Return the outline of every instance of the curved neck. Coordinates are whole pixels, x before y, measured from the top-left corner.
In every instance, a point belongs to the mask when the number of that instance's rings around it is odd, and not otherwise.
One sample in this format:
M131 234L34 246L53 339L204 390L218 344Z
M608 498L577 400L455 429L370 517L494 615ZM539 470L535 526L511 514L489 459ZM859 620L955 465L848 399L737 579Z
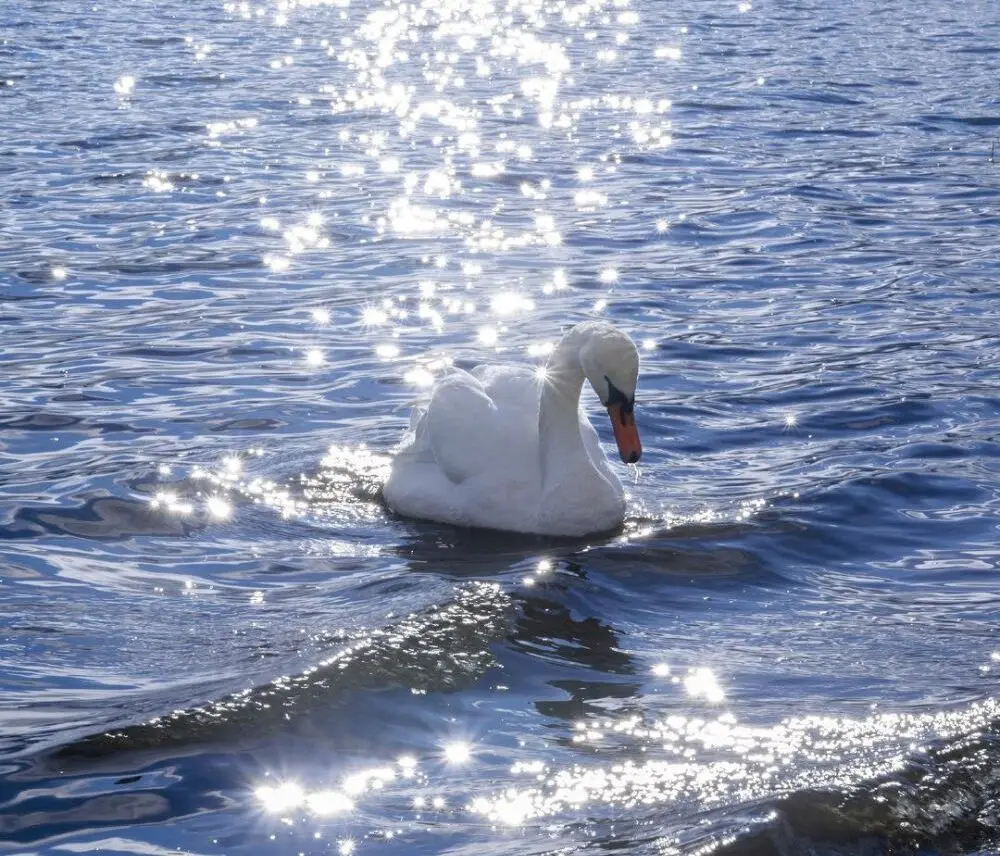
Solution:
M589 460L580 432L579 413L580 397L585 376L579 356L579 344L572 335L566 335L546 363L538 417L540 465L543 488L558 484L565 476L579 468L581 460Z

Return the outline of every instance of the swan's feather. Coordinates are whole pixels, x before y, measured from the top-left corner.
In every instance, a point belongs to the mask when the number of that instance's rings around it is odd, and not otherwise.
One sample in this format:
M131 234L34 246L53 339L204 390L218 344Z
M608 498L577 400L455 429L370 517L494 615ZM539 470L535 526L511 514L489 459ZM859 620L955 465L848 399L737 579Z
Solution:
M425 419L430 443L435 460L450 481L457 484L464 481L481 469L488 451L497 441L497 408L479 380L469 373L458 370L442 379L434 388ZM470 434L469 425L476 427Z
M539 383L533 371L522 367L482 365L475 368L472 373L481 383L484 389L494 403L499 407L511 407L527 411L537 419L539 400Z

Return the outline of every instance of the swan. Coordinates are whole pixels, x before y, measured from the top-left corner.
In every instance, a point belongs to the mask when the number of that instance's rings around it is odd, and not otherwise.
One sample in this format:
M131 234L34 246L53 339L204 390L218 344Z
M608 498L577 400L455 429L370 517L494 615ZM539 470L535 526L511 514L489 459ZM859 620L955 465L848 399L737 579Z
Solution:
M459 525L546 535L577 536L611 530L622 524L625 508L624 492L599 443L598 436L579 404L585 378L608 410L622 462L635 463L642 454L633 411L639 364L638 351L629 336L606 322L589 321L573 326L555 347L543 369L485 365L468 372L457 369L437 381L426 404L412 409L410 427L395 455L382 495L390 509L403 516Z

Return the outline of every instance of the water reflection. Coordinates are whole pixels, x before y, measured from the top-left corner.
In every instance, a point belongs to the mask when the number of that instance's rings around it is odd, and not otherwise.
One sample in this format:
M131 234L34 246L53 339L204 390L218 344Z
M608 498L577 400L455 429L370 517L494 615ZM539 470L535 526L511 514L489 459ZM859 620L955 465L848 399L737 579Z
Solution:
M594 617L574 618L568 607L558 601L529 591L520 596L520 610L516 631L508 641L515 650L529 651L536 655L551 655L562 661L577 662L599 671L620 674L633 674L634 666L631 656L624 650L614 629Z
M706 810L725 804L759 805L760 798L792 788L795 795L780 800L774 809L755 811L761 831L745 840L722 822L705 830L715 846L732 847L732 853L753 852L754 841L781 832L781 819L805 839L855 840L874 835L925 842L944 841L964 827L958 819L952 829L929 816L919 819L912 800L959 799L963 793L981 802L994 786L981 781L969 792L971 782L954 755L983 752L984 739L961 740L932 750L929 756L937 774L930 774L920 766L907 769L902 755L891 752L879 757L857 749L862 745L902 745L947 725L938 717L875 717L865 722L816 717L789 720L773 728L741 727L730 713L711 720L675 716L652 722L634 710L609 714L605 709L588 725L579 722L575 739L612 746L621 739L650 756L642 761L632 756L594 764L562 767L541 759L518 760L501 774L506 781L496 786L492 794L468 795L458 807L462 816L479 817L497 827L520 827L544 822L550 830L556 817L572 823L582 809L596 819L622 808ZM404 825L422 821L426 812L448 809L446 797L415 795L408 801L412 816L399 818ZM950 728L967 729L996 716L997 709L993 706L974 708L951 718ZM405 794L409 788L397 784L397 771L385 768L362 772L361 778L378 780L373 796L390 786ZM425 792L444 785L432 774L417 777L411 786ZM268 789L269 811L289 811L279 789ZM311 808L309 795L293 786L294 809ZM676 847L686 840L660 833L660 848ZM894 782L905 783L899 797ZM337 806L347 806L340 798L332 798ZM398 802L392 793L383 798Z
M136 81L135 77L128 75L122 75L114 84L114 90L118 95L125 96L131 95L135 87Z
M448 744L444 748L444 756L449 763L456 764L462 764L468 762L472 756L472 749L467 743L461 742L453 742Z
M479 797L471 809L501 825L560 815L571 816L585 806L607 810L615 806L695 804L702 810L722 804L746 803L789 789L806 793L815 788L850 789L867 780L878 793L878 779L904 768L905 755L931 734L962 734L992 721L999 709L992 701L955 714L923 715L878 715L866 720L813 717L793 718L773 726L743 726L729 713L710 719L674 715L651 722L640 713L600 714L578 724L577 742L604 744L604 754L619 743L659 756L642 761L629 758L601 766L580 766L545 772L538 784L506 788L490 798ZM886 747L873 754L871 747ZM898 815L893 823L905 822Z
M713 704L721 702L725 699L725 693L719 683L717 678L709 668L694 668L683 680L684 688L689 695L695 698L702 698Z
M10 510L2 535L36 551L93 550L95 541L110 574L136 555L154 565L169 553L247 555L239 608L250 613L248 646L291 675L229 697L204 683L207 673L245 664L227 659L218 640L231 630L207 597L183 623L197 640L166 647L165 657L205 660L194 691L158 672L131 674L124 652L106 673L135 694L110 705L124 730L114 740L83 742L76 768L156 751L141 778L103 781L83 773L45 782L48 793L6 790L0 795L0 838L245 810L282 835L287 817L322 843L280 838L274 852L380 850L401 827L469 836L433 849L641 848L681 816L709 837L712 806L767 814L778 807L785 831L929 839L957 816L977 816L981 836L967 829L962 847L991 835L989 807L996 803L991 710L963 707L956 718L783 718L802 685L776 684L777 668L763 664L756 708L748 703L747 676L726 662L744 646L739 632L709 661L709 623L668 617L688 580L711 580L713 595L769 584L783 597L800 582L774 554L824 562L827 554L802 516L763 517L760 499L730 510L717 497L756 496L814 469L787 457L772 469L760 462L823 422L830 432L897 423L902 431L932 413L877 410L870 418L822 404L883 373L899 386L912 364L942 372L951 357L888 364L875 353L831 353L856 324L888 339L898 336L899 283L868 283L880 295L890 288L889 337L870 305L853 310L804 269L803 290L784 288L795 245L836 247L838 265L872 267L854 243L875 222L821 176L795 174L796 151L776 129L762 144L742 132L769 119L688 91L692 68L712 50L724 98L763 81L761 48L742 19L734 41L725 9L700 19L696 39L685 40L666 7L641 9L630 2L228 3L232 20L185 38L182 59L198 73L152 75L140 61L101 71L98 99L134 125L105 131L108 114L73 114L63 124L95 129L79 140L43 139L29 123L12 134L40 157L11 154L19 215L8 223L28 290L7 305L13 324L55 294L75 352L46 334L37 352L13 353L53 373L13 393L33 402L143 414L79 424L77 414L46 407L5 419L4 452L34 498ZM630 526L613 545L506 540L391 520L376 500L393 426L383 424L451 365L486 357L544 359L558 328L572 314L628 311L664 407L649 407L663 437L709 422L705 440L680 437L681 456L637 486ZM308 626L331 616L307 598L276 608L291 587L270 584L306 553L322 559L309 583L324 600L331 576L348 577L374 555L386 586L350 591L351 597L388 600L391 586L463 586L480 576L499 587L483 609L412 605L373 628L328 641L322 667L300 675L300 639L273 638L274 625ZM243 740L273 742L272 758L301 739L311 750L269 771L211 772L180 757L191 744L242 762ZM282 431L289 455L337 442L315 471L224 451L227 433ZM764 181L772 201L775 182L789 188L769 241L725 218L754 216L753 170L777 150L782 168ZM33 688L41 676L31 652L49 635L42 622L11 618L7 668ZM844 114L776 78L774 100L839 133ZM925 571L991 568L990 534L960 557L928 551ZM943 752L924 761L919 736L970 730L949 752L974 774L965 782ZM967 186L927 207L976 233ZM808 393L770 395L780 376L801 390L811 370L839 373L844 382ZM720 285L706 265L768 264L772 275ZM886 787L858 783L905 755L926 764ZM37 173L69 145L85 187ZM63 581L26 564L5 566L3 583L29 569L34 603ZM145 680L186 706L154 727L125 727L149 709L170 710ZM924 529L981 509L905 509ZM28 444L84 435L78 455L58 459ZM832 521L844 561L858 507ZM889 174L877 154L869 178L913 188L921 177ZM679 638L648 638L636 601ZM532 842L487 834L489 824L532 828ZM886 433L865 441L860 467L891 446ZM700 513L664 492L697 484ZM58 668L101 647L68 641ZM808 791L778 803L790 787L842 787L858 797ZM902 253L925 282L938 258ZM71 68L75 49L64 38L50 71ZM829 472L858 451L839 435ZM684 356L689 376L665 380L666 360ZM952 686L942 675L911 692L918 699ZM831 179L846 188L869 150ZM836 246L836 219L849 209L846 247ZM767 430L741 425L760 416L751 400L765 403ZM935 342L931 327L907 330L914 343ZM87 720L91 731L108 723L106 703ZM685 452L710 462L692 478ZM807 173L825 162L810 141ZM46 196L44 229L30 207ZM135 483L135 470L158 470L158 479ZM169 62L168 40L146 43ZM201 579L183 583L183 592L205 592ZM70 577L80 595L94 578Z
M462 584L455 601L342 641L339 652L300 673L145 723L86 738L61 748L32 775L44 775L54 763L85 780L95 764L121 770L142 769L190 751L306 742L312 755L254 775L251 802L268 822L314 829L343 849L396 837L391 828L370 829L369 817L392 813L403 831L430 822L503 828L571 827L584 812L596 822L621 810L681 810L685 817L723 806L756 805L790 791L807 796L819 788L879 793L881 779L894 775L927 738L986 729L1000 712L994 704L975 705L954 714L874 714L868 718L792 717L776 722L742 722L718 676L708 667L679 668L661 660L645 665L622 630L596 615L581 613L575 592L624 550L648 563L681 566L663 547L708 532L716 539L754 530L753 514L738 511L731 521L690 521L674 530L631 533L604 554L590 544L473 533L429 524L406 524L407 536L394 551L416 572L431 565L437 575L500 576L506 584ZM452 689L473 687L483 680L510 680L498 667L514 656L586 673L546 679L546 688L566 696L560 699L533 697L534 711L549 722L551 737L540 746L502 747L487 734L482 740L454 739L466 724L461 718L436 732L434 747L411 745L393 759L382 759L380 742L359 749L351 715L331 735L330 708L366 711L364 694L404 686L429 705ZM301 474L285 487L253 476L256 455L224 455L214 469L203 468L168 489L158 486L149 505L169 518L184 516L185 489L198 490L207 507L225 495L226 512L238 515L241 502L260 501L268 508L308 518L327 513L342 523L341 509L361 499L374 506L385 458L364 449L334 446L317 474ZM23 841L35 840L60 823L62 807L17 830ZM668 681L675 690L666 713L653 704L647 681ZM340 741L367 757L343 765L316 758L317 745L334 758ZM474 768L489 785L470 794L462 770ZM181 813L165 801L157 803L157 817ZM890 829L903 816L893 808L881 822ZM814 799L833 813L841 797ZM88 805L85 816L101 823L99 806ZM409 704L407 716L420 716L420 705ZM586 567L573 558L585 549ZM781 810L797 811L794 797ZM513 690L497 683L498 697ZM663 847L678 845L667 835Z
M117 760L127 766L148 762L148 755L190 750L207 744L257 744L280 728L307 727L314 717L320 717L350 691L402 686L421 692L450 690L472 682L494 662L487 644L503 634L511 601L497 585L483 583L461 586L453 601L406 618L381 630L368 631L342 643L337 652L297 675L281 677L190 709L176 711L137 725L93 735L61 747L51 757L62 766L102 759ZM457 761L468 749L453 743L451 750Z

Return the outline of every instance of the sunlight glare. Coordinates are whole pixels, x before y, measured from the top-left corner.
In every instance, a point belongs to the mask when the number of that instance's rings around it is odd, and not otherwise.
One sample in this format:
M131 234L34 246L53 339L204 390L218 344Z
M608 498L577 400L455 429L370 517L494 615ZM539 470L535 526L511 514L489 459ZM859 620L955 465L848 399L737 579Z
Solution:
M447 744L444 748L444 756L449 763L456 764L463 764L470 760L471 756L471 747L465 742L458 741Z
M690 696L703 698L710 703L719 703L725 699L725 694L713 672L707 668L697 668L690 671L683 681L685 690Z
M681 59L682 53L681 48L674 46L661 46L656 49L654 54L657 59L662 59L677 60Z
M399 356L400 350L397 345L389 343L377 345L375 350L376 354L380 359L389 360Z
M301 806L305 800L306 794L302 787L292 782L287 782L277 786L262 786L256 789L255 795L264 805L265 810L274 813L284 812Z
M362 313L362 323L366 326L377 326L386 323L389 317L387 312L376 307L369 306L364 309Z
M232 507L230 503L221 497L217 496L212 496L207 499L205 504L208 512L214 519L222 521L230 518L232 514Z
M351 811L354 807L353 801L342 793L331 790L319 791L309 794L305 798L305 804L313 813L321 815L331 815Z
M513 292L502 292L493 296L491 300L491 308L494 314L504 317L512 315L519 312L529 312L535 308L534 301L520 294Z
M133 91L135 87L136 81L135 77L130 75L122 75L114 84L114 91L118 94L124 96L130 95Z
M432 373L425 368L419 366L411 369L404 374L405 381L419 387L429 387L434 383L435 377Z

